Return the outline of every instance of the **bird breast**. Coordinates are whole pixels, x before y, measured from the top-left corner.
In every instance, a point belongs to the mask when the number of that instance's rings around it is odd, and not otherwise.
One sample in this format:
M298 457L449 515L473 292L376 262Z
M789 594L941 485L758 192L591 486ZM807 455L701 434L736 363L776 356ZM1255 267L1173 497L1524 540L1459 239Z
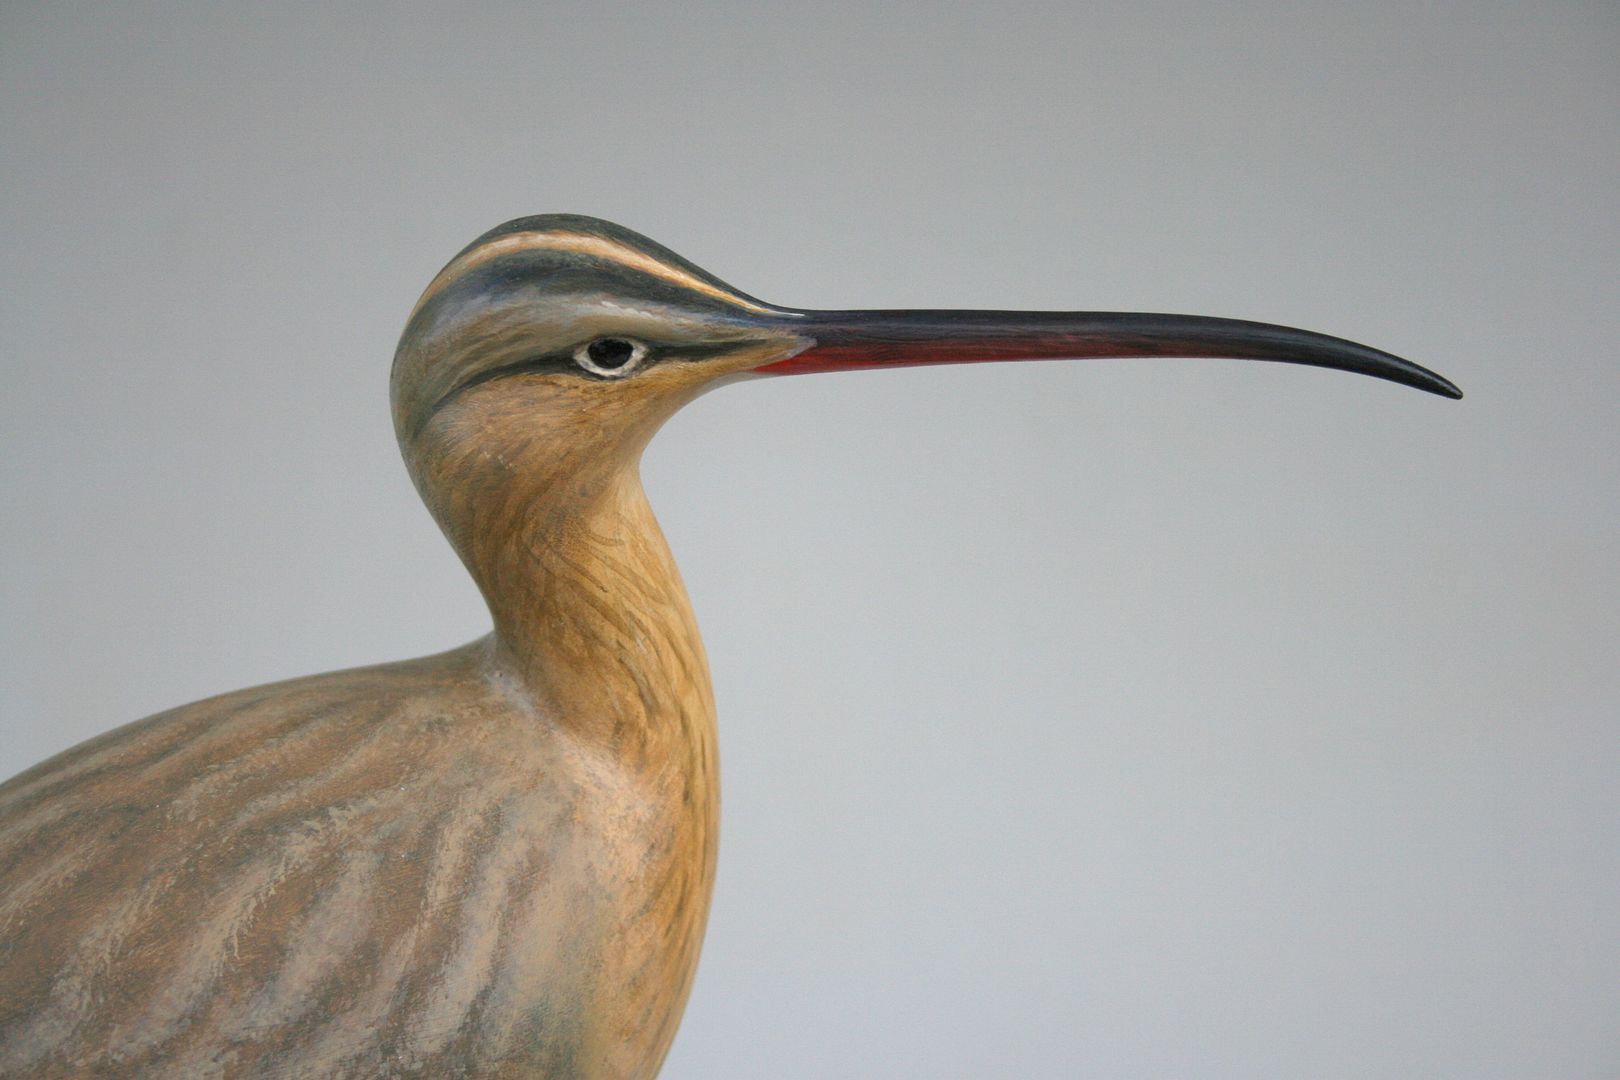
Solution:
M436 658L306 679L201 702L118 730L20 775L0 790L0 1075L208 1075L637 1076L656 1070L687 992L707 898L706 883L679 857L694 828L675 775L633 775L602 750L549 722L510 681L489 675L487 642Z

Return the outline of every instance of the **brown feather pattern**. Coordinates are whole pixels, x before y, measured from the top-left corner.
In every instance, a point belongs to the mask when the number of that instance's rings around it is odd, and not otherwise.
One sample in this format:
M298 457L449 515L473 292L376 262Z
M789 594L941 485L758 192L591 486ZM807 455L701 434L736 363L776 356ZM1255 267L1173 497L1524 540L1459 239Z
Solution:
M395 361L395 416L412 478L484 593L495 621L492 635L440 656L313 677L229 694L153 716L78 746L0 785L0 1077L652 1077L670 1046L694 975L714 876L718 804L714 709L705 658L682 583L638 481L639 454L659 424L725 368L665 364L613 385L562 373L489 380L431 410L465 374L548 349L544 297L501 305L476 297L447 315L457 280L514 250L599 261L621 248L630 271L670 283L697 280L708 303L724 290L618 232L609 243L578 240L581 219L567 219L567 237L552 244L536 225L485 258L475 246L434 283L432 311L411 323ZM738 351L727 361L739 371L785 353L783 344ZM652 317L616 303L600 319Z
M7 883L0 918L0 1075L458 1075L468 1060L511 1063L476 1075L589 1075L576 1054L611 1054L618 1033L586 1030L595 977L616 961L611 939L666 915L687 905L692 884L680 874L650 875L626 925L601 926L601 901L647 864L669 856L675 837L638 845L655 792L636 791L612 761L522 710L529 727L514 726L510 690L488 676L488 641L427 661L337 674L288 684L275 695L228 696L160 715L122 732L111 747L91 743L25 774L0 792L0 852ZM629 984L661 981L641 963L621 976ZM650 997L634 1010L638 1020L657 1007Z

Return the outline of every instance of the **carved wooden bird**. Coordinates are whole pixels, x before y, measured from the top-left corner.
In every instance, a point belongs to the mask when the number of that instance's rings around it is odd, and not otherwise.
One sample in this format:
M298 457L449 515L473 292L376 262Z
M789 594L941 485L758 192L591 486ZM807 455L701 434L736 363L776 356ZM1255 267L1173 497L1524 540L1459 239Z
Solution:
M684 589L637 478L642 450L666 418L705 389L743 376L968 361L1134 356L1235 357L1341 368L1458 398L1452 383L1407 361L1348 341L1265 324L1173 315L966 311L806 311L757 301L634 232L587 216L549 215L516 220L483 235L438 273L411 314L393 363L391 407L406 462L419 491L481 589L494 619L489 636L441 655L243 690L164 712L76 746L0 786L0 1076L652 1077L666 1054L693 980L715 868L717 808L715 717L705 657Z

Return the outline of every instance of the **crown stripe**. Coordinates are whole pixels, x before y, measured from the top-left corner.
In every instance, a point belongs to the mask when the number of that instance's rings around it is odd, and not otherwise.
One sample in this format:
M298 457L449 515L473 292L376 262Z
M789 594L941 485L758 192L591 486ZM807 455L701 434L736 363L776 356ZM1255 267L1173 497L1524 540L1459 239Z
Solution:
M425 290L412 312L413 316L452 281L478 266L507 255L528 251L545 250L571 253L608 260L682 287L757 313L769 313L773 310L630 247L605 237L575 233L545 232L521 232L504 235L459 256L443 269Z

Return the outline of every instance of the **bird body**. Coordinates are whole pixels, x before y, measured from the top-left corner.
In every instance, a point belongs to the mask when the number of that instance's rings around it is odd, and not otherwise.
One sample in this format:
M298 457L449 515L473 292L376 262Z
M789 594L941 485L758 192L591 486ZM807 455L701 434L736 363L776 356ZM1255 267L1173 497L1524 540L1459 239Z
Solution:
M440 272L411 316L394 361L394 422L414 482L486 597L495 627L488 637L439 656L306 678L224 695L154 716L84 743L0 785L0 1076L652 1077L667 1052L692 983L712 889L719 822L715 711L705 657L682 582L639 483L640 453L666 418L705 389L743 376L923 362L1112 355L1226 355L1349 368L1455 396L1445 380L1387 354L1301 331L1193 317L1031 313L811 312L768 305L735 290L643 237L596 219L554 214L512 222L483 236Z
M160 714L81 745L13 779L0 801L0 863L5 866L0 958L0 1076L650 1076L667 1049L695 970L714 868L717 809L712 705L703 664L682 605L671 623L643 613L635 630L663 636L624 673L634 703L594 730L566 727L556 701L539 701L493 636L437 657L322 675L225 695ZM635 683L680 688L647 708Z

